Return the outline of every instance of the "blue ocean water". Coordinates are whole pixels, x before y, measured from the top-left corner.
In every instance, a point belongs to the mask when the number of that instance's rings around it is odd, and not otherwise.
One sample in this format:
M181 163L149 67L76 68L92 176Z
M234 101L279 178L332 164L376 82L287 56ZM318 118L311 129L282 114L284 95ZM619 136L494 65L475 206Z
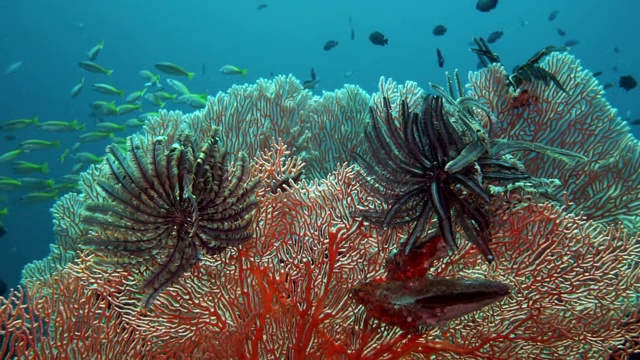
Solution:
M113 99L91 90L90 85L99 82L112 84L128 93L142 89L145 81L137 73L144 69L155 71L153 63L171 61L197 73L193 80L183 80L193 92L214 94L238 83L254 83L258 78L281 74L293 74L301 80L307 80L312 66L321 80L315 92L332 91L347 83L356 84L370 92L376 91L380 76L390 77L397 81L414 80L426 89L428 82L444 83L444 71L460 70L465 73L476 68L477 59L468 49L473 36L488 36L492 31L503 30L505 35L491 47L509 68L525 61L538 50L550 44L561 45L568 40L580 41L570 51L578 57L586 68L604 73L599 77L602 83L617 82L621 74L639 77L640 49L637 45L637 16L640 12L640 3L633 1L501 1L494 11L482 14L475 9L475 0L453 1L402 0L398 1L329 0L321 1L268 0L262 1L203 1L189 0L174 2L112 0L107 2L71 0L63 2L20 0L0 0L0 121L38 116L41 121L77 119L92 131L95 125L88 104L93 101ZM13 288L19 283L21 268L28 262L45 257L53 240L50 210L54 200L27 205L20 200L25 191L0 191L0 209L9 207L9 215L0 218L9 233L0 238L0 276ZM61 148L24 154L18 159L39 163L48 162L51 172L39 177L57 179L71 171L74 161L59 162L60 155L77 141L78 133L65 134L45 133L33 127L0 135L0 154L15 149L21 141L29 139L61 140ZM615 86L607 91L607 98L620 112L621 117L640 118L638 88L628 92ZM114 71L112 78L83 71L76 64L86 59L86 52L103 39L105 44L96 62ZM222 75L217 70L228 63L250 70L246 77ZM374 46L367 38L372 31L379 31L389 38L389 46ZM109 141L83 145L82 150L101 155ZM77 98L69 97L70 89L85 76L85 87ZM0 163L0 176L19 178L11 169L11 162ZM14 74L4 75L4 69L19 60L24 63ZM439 23L449 28L444 36L435 37L431 31ZM444 69L437 66L436 47L441 49L445 59ZM330 51L323 51L326 40L336 40L340 44ZM170 103L164 108L192 111L183 105ZM355 39L350 39L350 16L354 25ZM157 110L143 101L144 112ZM557 9L556 20L548 21L548 15ZM558 36L558 27L567 32L565 37ZM256 9L261 2L268 6L261 10ZM3 137L8 134L15 136L13 140ZM638 126L631 131L640 135Z

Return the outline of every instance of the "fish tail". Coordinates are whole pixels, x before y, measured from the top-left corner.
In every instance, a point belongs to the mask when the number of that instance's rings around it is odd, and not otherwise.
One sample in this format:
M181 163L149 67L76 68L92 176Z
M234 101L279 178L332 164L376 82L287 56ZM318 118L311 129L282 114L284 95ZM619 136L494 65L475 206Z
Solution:
M194 72L189 72L187 73L187 77L189 80L193 79L193 78L195 74Z
M32 124L36 126L40 125L39 124L39 118L38 116L34 116L32 120Z
M112 76L113 70L106 70L105 74L110 77Z
M48 163L46 162L42 164L40 168L40 172L43 174L47 174L49 172Z
M246 69L240 69L239 71L240 75L244 77L248 73L248 69L244 68Z

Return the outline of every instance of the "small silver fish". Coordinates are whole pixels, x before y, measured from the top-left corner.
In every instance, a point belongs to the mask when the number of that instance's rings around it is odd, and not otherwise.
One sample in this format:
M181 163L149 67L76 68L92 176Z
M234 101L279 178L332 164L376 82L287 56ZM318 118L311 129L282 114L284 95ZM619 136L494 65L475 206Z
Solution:
M91 49L87 54L88 59L91 61L95 61L100 51L104 46L104 40L102 40L102 41Z
M74 98L79 95L83 87L85 78L83 77L80 83L79 83L73 87L70 93L70 95L73 99Z
M240 68L236 66L232 65L223 65L219 70L220 73L227 75L237 75L246 76L248 69L244 68Z
M5 75L9 75L14 73L18 71L22 66L24 62L22 61L17 61L8 66L5 71Z
M181 82L177 80L171 79L166 79L166 82L177 92L181 95L186 95L190 94L190 90Z

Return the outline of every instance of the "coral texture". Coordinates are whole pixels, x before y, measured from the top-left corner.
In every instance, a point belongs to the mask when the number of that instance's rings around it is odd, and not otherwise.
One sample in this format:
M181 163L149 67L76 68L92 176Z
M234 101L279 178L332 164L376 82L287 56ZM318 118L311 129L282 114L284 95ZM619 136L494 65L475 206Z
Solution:
M369 359L426 358L460 359L571 358L603 358L639 331L627 317L636 312L640 280L640 240L630 225L637 221L638 179L627 168L638 168L637 143L628 136L622 122L602 97L601 86L568 54L553 54L541 63L570 91L569 97L553 87L524 83L540 98L538 103L517 110L509 106L512 96L504 86L505 70L496 65L471 75L470 94L492 110L498 122L497 137L530 140L584 154L590 161L569 166L540 154L522 157L526 170L537 177L560 177L567 204L523 202L498 215L491 227L494 264L488 265L477 249L464 242L455 254L433 265L432 276L492 279L511 285L512 294L493 305L437 327L424 327L416 331L403 330L371 319L363 307L353 300L350 292L357 285L383 275L385 259L411 232L409 224L382 231L354 214L384 205L380 198L368 192L359 181L354 165L338 165L330 158L339 154L347 159L354 144L365 144L357 130L334 131L341 121L365 128L368 101L342 102L352 96L363 99L363 92L351 86L322 98L311 97L294 78L280 78L234 89L210 99L208 109L188 115L164 112L145 127L143 137L166 136L168 144L176 142L181 131L199 135L198 143L209 137L212 125L220 127L227 150L235 154L244 148L250 157L252 175L263 179L258 188L252 240L214 256L206 254L162 292L148 308L141 305L140 273L132 264L98 262L101 255L81 246L87 234L78 215L84 199L101 195L94 180L108 175L106 162L82 175L82 194L65 196L54 208L58 249L48 261L35 264L25 273L24 286L0 301L0 356L23 358L155 358L159 359L322 358ZM403 98L413 112L423 92L413 82L402 86L382 80L380 93L371 96L373 109L379 117L386 113L382 97L390 99L392 116L399 124L399 105ZM312 130L318 127L327 138L322 140ZM304 145L295 141L307 135ZM334 148L324 150L322 141ZM323 114L322 106L334 109Z
M568 95L555 86L548 87L539 82L527 83L521 86L521 90L528 90L529 98L534 99L528 107L515 107L511 104L514 95L506 83L503 66L493 65L486 70L470 74L470 93L488 107L495 114L500 115L495 130L497 137L537 142L560 148L569 149L585 156L591 160L570 167L556 159L550 159L542 155L531 154L526 157L525 165L528 171L536 176L559 179L573 204L568 210L575 213L582 213L591 221L622 221L631 228L638 223L640 211L640 192L636 191L640 185L640 179L637 175L640 170L640 144L630 135L628 124L617 117L617 111L609 106L604 96L603 88L589 70L584 69L576 59L566 54L554 53L545 60L543 65L570 91Z

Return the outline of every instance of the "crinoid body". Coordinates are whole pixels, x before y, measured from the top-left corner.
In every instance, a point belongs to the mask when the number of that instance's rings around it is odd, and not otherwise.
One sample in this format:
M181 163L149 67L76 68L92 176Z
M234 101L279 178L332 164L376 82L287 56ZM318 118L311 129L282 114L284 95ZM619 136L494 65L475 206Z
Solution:
M377 116L375 109L371 108L371 127L365 135L371 151L356 156L360 169L360 179L372 193L376 194L389 204L386 210L368 210L361 213L364 217L385 227L407 223L414 223L400 250L407 254L422 241L427 241L431 223L435 217L437 230L451 250L457 248L455 229L459 226L468 240L474 244L490 263L495 258L489 247L491 239L490 224L492 220L492 194L488 189L488 184L510 184L530 178L523 165L507 154L514 151L524 150L540 152L561 158L570 162L580 155L538 144L492 139L483 124L492 121L480 121L481 117L492 116L487 109L473 99L454 93L451 79L448 92L435 84L431 87L441 95L427 95L420 113L410 113L404 100L400 100L397 122L389 100L385 98L383 116Z
M203 254L214 255L221 253L226 247L240 245L252 237L252 219L257 203L254 197L257 179L250 179L244 154L234 166L230 166L228 154L218 146L217 130L213 130L211 137L198 149L191 135L181 134L167 150L166 137L150 138L136 135L128 138L127 151L123 152L118 146L112 145L108 148L105 164L107 176L98 180L97 186L104 197L104 201L87 203L81 220L93 230L85 244L95 249L108 260L138 263L143 261L148 270L144 272L146 277L143 287L145 294L145 305L149 306L157 295L195 265Z
M447 165L461 156L469 143L464 137L462 129L456 128L445 114L443 98L439 96L427 95L421 114L408 112L404 99L400 106L401 128L396 125L388 99L384 98L385 119L378 119L372 110L372 126L366 137L370 146L378 151L371 151L369 159L358 154L358 162L364 172L362 178L370 187L392 204L384 215L373 212L365 214L368 218L381 223L383 227L408 222L416 222L403 246L405 254L414 247L417 240L425 235L431 219L435 214L439 231L450 247L456 247L453 212L457 213L469 238L478 246L489 261L493 260L493 255L487 245L490 239L489 228L489 219L484 208L490 202L490 193L480 185L480 168L473 162L454 171L448 171ZM486 151L480 147L480 152Z

